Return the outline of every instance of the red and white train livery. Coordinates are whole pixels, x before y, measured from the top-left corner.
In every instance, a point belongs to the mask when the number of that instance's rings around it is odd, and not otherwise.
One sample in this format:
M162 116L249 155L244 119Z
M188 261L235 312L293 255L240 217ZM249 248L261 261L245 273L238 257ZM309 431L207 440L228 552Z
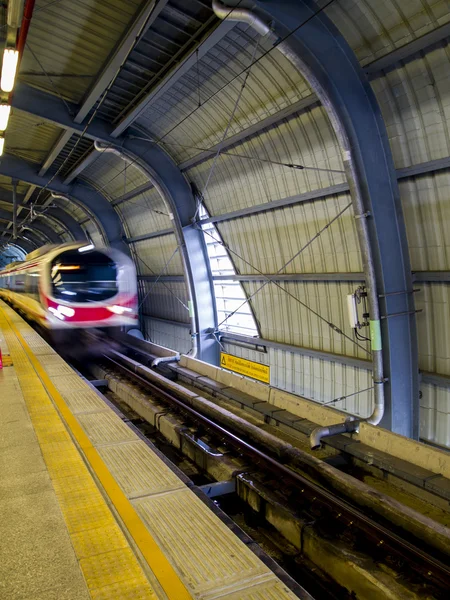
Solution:
M47 245L29 254L24 262L12 263L0 271L0 296L32 320L59 337L71 338L63 335L71 330L98 329L128 327L136 327L138 320L137 289L137 280L135 267L131 259L123 253L111 248L99 247L81 242L74 242L61 245Z

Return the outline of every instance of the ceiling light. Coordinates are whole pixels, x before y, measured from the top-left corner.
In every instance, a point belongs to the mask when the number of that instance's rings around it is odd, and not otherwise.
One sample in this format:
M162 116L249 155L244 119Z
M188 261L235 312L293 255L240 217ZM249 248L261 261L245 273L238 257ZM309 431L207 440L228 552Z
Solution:
M11 92L14 86L14 82L16 73L19 54L17 50L9 48L5 48L3 55L3 59L0 83L1 90L5 92Z
M0 136L0 156L2 156L4 147L4 141L5 141L3 136Z
M6 104L0 104L0 131L4 131L7 127L10 114L11 106Z

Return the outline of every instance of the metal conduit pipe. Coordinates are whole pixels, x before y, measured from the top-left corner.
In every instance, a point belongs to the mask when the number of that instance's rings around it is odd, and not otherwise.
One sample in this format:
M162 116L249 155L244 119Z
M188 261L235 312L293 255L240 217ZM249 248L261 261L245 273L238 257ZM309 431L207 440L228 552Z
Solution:
M180 356L178 353L177 355L165 357L160 357L156 358L152 361L151 366L152 368L156 367L161 364L165 364L169 363L178 362L180 361Z
M341 126L332 104L314 76L291 48L287 41L279 42L279 37L274 32L270 24L265 22L259 15L249 9L234 9L223 4L218 0L213 0L212 5L214 12L219 18L231 21L246 22L273 44L277 43L276 47L306 78L326 109L332 125L342 148L344 166L354 207L356 226L358 233L363 261L366 284L369 292L368 297L372 351L374 392L374 408L372 413L365 421L373 425L378 425L383 417L385 404L384 395L384 384L383 361L379 304L373 257L370 243L365 210L359 189L355 167L352 158L351 146L345 132ZM320 440L324 437L341 433L342 423L335 426L317 428L311 436L311 446L316 448L320 446ZM348 427L352 427L352 431L356 431L358 421L351 421Z
M184 241L181 233L175 225L174 218L171 208L167 206L165 193L157 181L151 178L145 168L125 153L116 148L107 145L95 140L94 145L96 151L112 153L119 157L123 160L139 170L143 175L151 181L159 193L165 204L169 213L170 218L174 227L174 231L180 251L184 272L189 273L187 266L189 259ZM197 329L195 315L190 315L191 321L191 333L192 347L188 354L190 357L195 358L198 352L197 337ZM192 299L192 294L189 277L185 277L185 282L188 288L189 297Z

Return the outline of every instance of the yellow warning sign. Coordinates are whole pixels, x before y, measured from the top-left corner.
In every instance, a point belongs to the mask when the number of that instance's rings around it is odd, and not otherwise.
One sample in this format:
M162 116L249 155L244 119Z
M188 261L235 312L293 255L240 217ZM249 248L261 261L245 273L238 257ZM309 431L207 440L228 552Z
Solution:
M270 367L262 364L241 358L225 353L221 353L221 367L266 383L270 383Z

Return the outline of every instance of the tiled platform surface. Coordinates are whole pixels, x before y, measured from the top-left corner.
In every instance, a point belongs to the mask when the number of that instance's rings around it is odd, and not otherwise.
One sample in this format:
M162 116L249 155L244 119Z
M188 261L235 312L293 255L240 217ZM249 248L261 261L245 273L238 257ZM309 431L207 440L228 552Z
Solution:
M276 576L175 474L53 350L41 337L10 308L0 300L1 351L10 353L14 365L0 370L0 454L3 474L0 483L1 536L0 555L0 598L45 600L86 599L107 599L188 598L234 600L283 600L296 597Z

